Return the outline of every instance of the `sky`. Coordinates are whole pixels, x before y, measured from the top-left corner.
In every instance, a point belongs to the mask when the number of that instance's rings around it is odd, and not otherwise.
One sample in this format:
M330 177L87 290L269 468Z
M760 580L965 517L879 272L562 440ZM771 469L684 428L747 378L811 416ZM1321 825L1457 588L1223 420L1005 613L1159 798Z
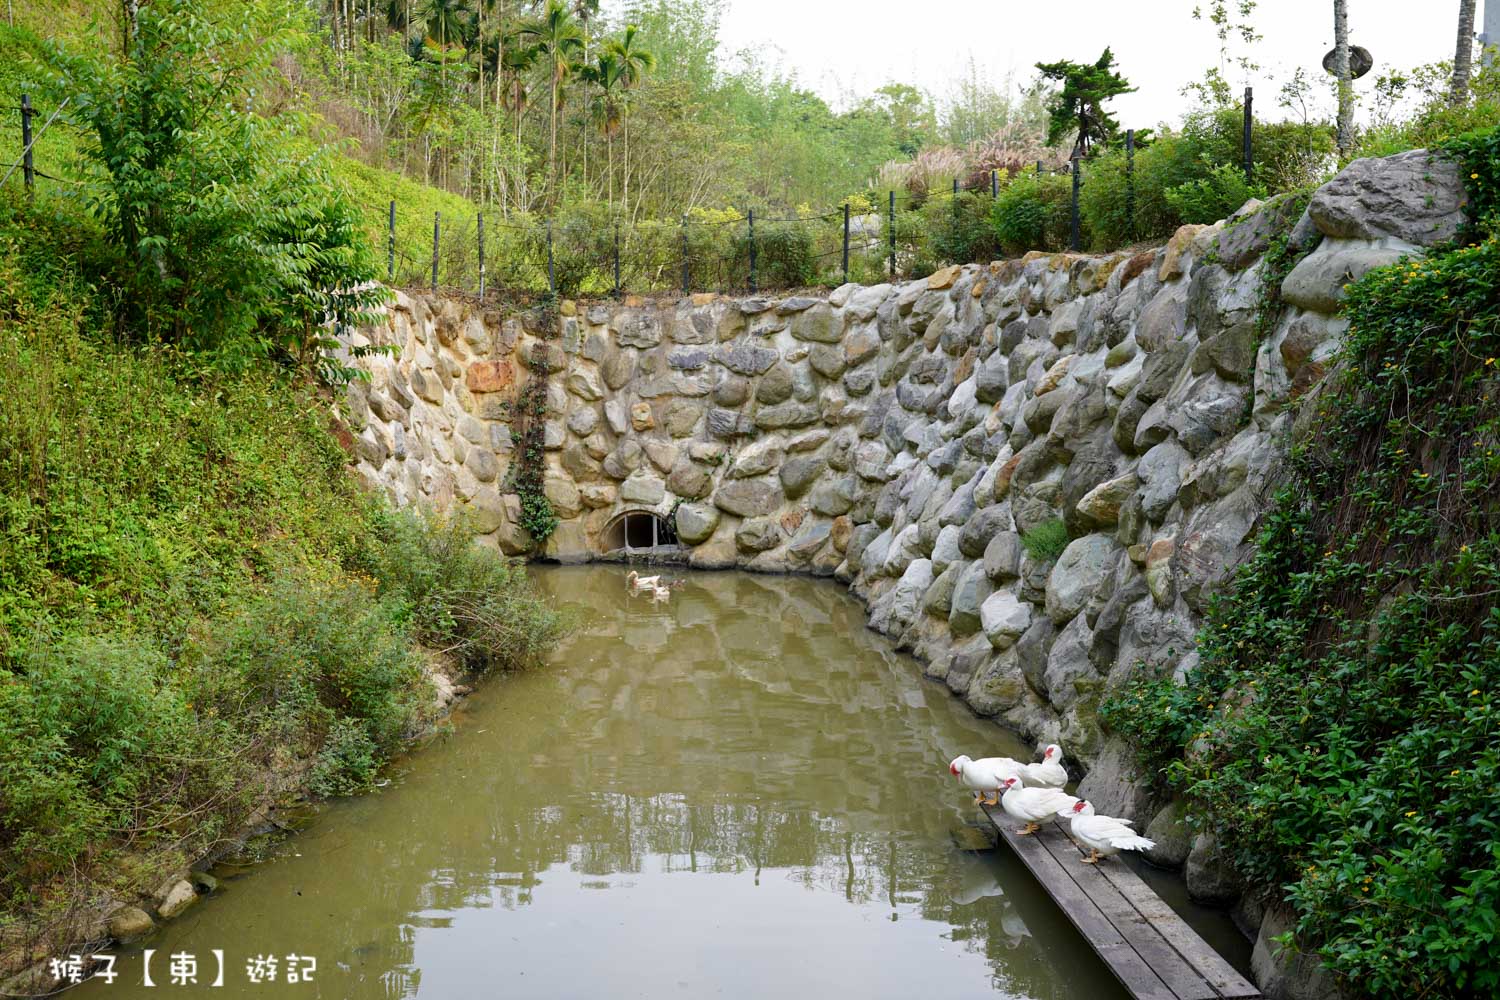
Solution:
M983 0L965 4L878 0L727 0L721 31L725 54L749 48L842 108L849 93L865 94L892 79L913 83L941 97L972 58L981 74L996 84L1012 72L1018 83L1030 82L1036 61L1094 61L1106 45L1113 47L1120 70L1139 90L1116 99L1113 107L1124 127L1147 127L1177 119L1187 103L1180 89L1219 61L1218 43L1211 26L1190 16L1197 0ZM1348 0L1351 41L1370 50L1377 66L1364 83L1370 83L1379 72L1453 57L1459 0ZM1276 117L1275 93L1297 65L1320 73L1319 62L1333 42L1332 0L1261 0L1253 19L1263 38L1252 55L1266 68L1248 83L1256 87L1257 110ZM1500 4L1500 0L1480 0L1477 22L1482 25L1485 3ZM1230 80L1238 87L1247 82L1235 73Z

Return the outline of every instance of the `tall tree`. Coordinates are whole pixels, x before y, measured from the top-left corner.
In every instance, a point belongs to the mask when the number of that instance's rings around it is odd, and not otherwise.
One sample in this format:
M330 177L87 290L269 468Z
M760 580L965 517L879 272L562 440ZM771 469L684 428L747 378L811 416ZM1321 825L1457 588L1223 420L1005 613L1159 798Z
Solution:
M468 27L470 23L471 12L465 0L424 0L419 14L424 20L424 30L427 37L438 45L440 54L440 74L446 91L446 70L449 46L453 43L466 43Z
M1047 105L1049 117L1047 145L1054 145L1073 131L1077 132L1074 148L1075 155L1088 155L1092 146L1112 142L1119 130L1118 122L1103 106L1112 98L1135 90L1124 77L1115 71L1112 51L1107 47L1094 63L1086 64L1063 61L1035 64L1043 79L1061 82L1062 86Z
M1456 106L1460 106L1467 102L1471 75L1474 40L1474 28L1476 8L1476 0L1460 0L1457 39L1450 101ZM1489 0L1492 4L1498 0Z
M535 39L539 58L543 56L550 71L551 91L551 108L549 154L549 175L555 190L557 181L557 125L562 85L575 69L575 56L583 49L583 34L570 9L560 0L549 0L540 18L524 30Z
M1337 80L1337 126L1336 139L1338 155L1341 163L1346 161L1352 149L1353 117L1353 91L1347 13L1347 0L1333 0L1335 40L1334 72Z
M624 157L622 198L628 209L630 180L629 107L629 91L638 86L646 74L655 68L657 62L655 54L637 45L638 27L632 23L625 28L621 36L607 45L618 66L619 82L625 104L623 111Z
M598 88L598 109L607 145L607 196L609 207L613 208L614 182L613 139L621 124L620 103L618 99L621 74L619 62L613 52L606 46L593 64L585 67L582 74L587 81Z

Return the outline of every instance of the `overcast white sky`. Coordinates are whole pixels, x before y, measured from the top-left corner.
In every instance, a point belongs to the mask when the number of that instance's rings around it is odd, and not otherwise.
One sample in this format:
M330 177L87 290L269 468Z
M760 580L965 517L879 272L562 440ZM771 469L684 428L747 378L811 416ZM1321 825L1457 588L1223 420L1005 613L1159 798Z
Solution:
M1019 83L1030 81L1035 61L1096 59L1106 44L1112 46L1122 71L1140 90L1115 101L1122 124L1146 127L1177 118L1184 105L1179 89L1218 61L1218 44L1209 25L1190 17L1196 0L982 0L965 4L880 0L727 0L722 34L726 51L753 48L835 103L846 92L866 93L892 79L912 82L941 96L972 55L981 71L996 83L1012 70ZM1459 0L1348 0L1351 41L1372 51L1378 72L1453 57ZM1332 0L1261 0L1254 19L1264 38L1254 54L1265 67L1256 89L1258 109L1272 117L1276 88L1297 64L1314 71L1332 43ZM1481 0L1478 21L1482 25L1485 4L1500 0Z

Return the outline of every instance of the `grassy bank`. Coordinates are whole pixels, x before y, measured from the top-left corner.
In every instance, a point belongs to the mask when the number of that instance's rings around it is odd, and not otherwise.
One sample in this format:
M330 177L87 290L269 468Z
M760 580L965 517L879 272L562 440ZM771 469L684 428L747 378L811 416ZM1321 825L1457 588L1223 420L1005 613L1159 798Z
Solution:
M472 547L462 529L393 511L355 489L334 433L329 399L300 369L264 364L226 373L162 343L137 342L112 324L110 250L91 224L46 199L35 210L0 203L0 369L6 373L0 420L0 949L13 961L35 940L63 943L78 936L84 914L103 898L127 900L211 849L277 798L347 793L366 786L382 762L428 723L434 703L426 668L429 649L441 649L472 671L521 668L543 656L560 629L557 618L531 594L523 569Z

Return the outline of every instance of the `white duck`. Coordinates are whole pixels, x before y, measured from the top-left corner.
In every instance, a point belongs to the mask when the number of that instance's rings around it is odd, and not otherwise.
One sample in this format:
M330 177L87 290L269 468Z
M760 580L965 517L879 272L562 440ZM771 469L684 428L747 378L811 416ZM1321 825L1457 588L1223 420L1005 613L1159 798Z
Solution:
M648 577L643 577L633 570L627 574L627 588L633 592L638 592L644 590L651 590L659 586L662 579L660 575Z
M670 600L671 592L669 588L661 585L653 585L651 593L653 603L662 603Z
M1090 849L1090 856L1083 859L1084 863L1095 864L1104 858L1118 854L1121 850L1145 850L1155 847L1154 841L1138 835L1132 828L1131 821L1119 818L1097 815L1092 804L1085 800L1078 800L1068 810L1058 815L1068 815L1074 839Z
M1062 748L1056 744L1049 744L1044 750L1042 762L1023 765L1019 772L1024 784L1030 787L1063 789L1068 781L1068 774L1062 762L1063 758Z
M1019 835L1031 835L1041 829L1040 822L1068 810L1079 800L1057 789L1037 787L1025 787L1019 775L1005 778L1002 784L1004 790L1000 802L1003 810L1011 817L1026 824L1025 828L1015 831Z
M965 755L961 755L949 763L950 774L960 778L965 786L975 791L976 798L990 805L997 805L999 792L1005 778L1019 774L1020 762L1006 757L984 758L976 761Z

